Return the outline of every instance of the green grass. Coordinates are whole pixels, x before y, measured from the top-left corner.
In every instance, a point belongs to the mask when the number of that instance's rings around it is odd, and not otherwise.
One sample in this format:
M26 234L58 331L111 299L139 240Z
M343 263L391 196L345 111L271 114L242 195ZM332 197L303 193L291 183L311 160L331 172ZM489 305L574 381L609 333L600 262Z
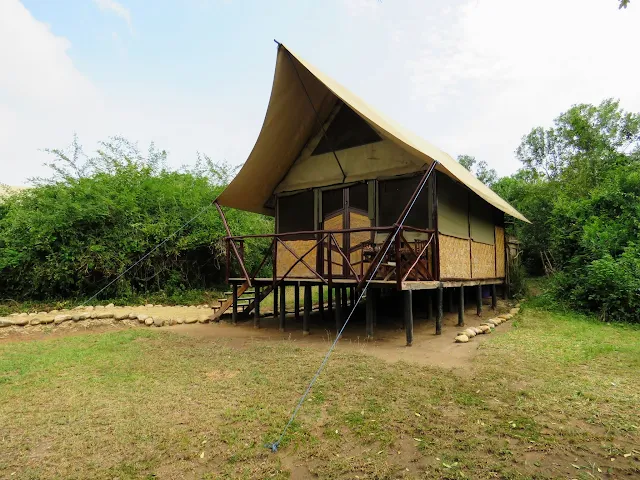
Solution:
M603 324L580 315L529 308L526 304L509 332L493 336L482 344L478 354L466 368L454 371L405 363L388 363L375 357L337 350L275 455L263 446L276 439L325 352L290 341L251 342L241 348L224 339L214 341L143 329L0 345L0 478L172 478L184 475L195 478L293 478L315 475L319 478L601 478L610 471L612 475L640 475L639 462L640 328Z

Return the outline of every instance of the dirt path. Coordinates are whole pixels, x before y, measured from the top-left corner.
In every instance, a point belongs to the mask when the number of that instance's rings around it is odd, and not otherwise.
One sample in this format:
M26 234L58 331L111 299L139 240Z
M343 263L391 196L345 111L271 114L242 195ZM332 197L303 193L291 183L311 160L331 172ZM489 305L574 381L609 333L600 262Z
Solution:
M462 329L456 326L457 313L446 313L443 319L443 335L435 335L435 321L426 319L426 315L416 314L414 318L414 339L412 347L407 347L401 318L379 314L373 340L366 340L363 312L359 311L348 325L338 346L338 350L359 352L377 357L389 362L402 361L424 365L451 368L462 368L468 366L480 346L494 335L502 334L510 329L510 322L500 325L492 335L478 335L465 344L454 343L455 334ZM186 324L164 327L160 330L201 338L226 339L233 348L242 348L256 342L295 342L301 346L326 351L333 340L335 335L330 323L324 322L317 314L311 317L311 335L303 336L300 323L290 314L287 319L287 327L283 333L279 331L278 320L270 316L261 318L261 328L255 330L252 320L243 321L234 326L227 322ZM99 333L130 328L147 328L135 321L121 321L92 319L84 322L67 322L57 326L51 324L32 327L12 327L12 332L6 331L0 343L43 339ZM171 318L196 317L207 315L209 311L193 307L157 307L129 309L138 313L156 317ZM466 310L465 327L475 326L507 309L508 305L500 303L498 312L493 312L485 305L483 316L478 317L473 307ZM128 309L123 307L116 307L107 310L120 314Z

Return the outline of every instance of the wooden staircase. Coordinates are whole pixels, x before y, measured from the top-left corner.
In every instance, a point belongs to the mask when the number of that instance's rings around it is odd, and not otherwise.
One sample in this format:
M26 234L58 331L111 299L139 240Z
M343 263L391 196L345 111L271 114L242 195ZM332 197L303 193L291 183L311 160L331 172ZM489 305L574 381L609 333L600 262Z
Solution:
M249 284L246 282L238 287L238 312L246 314L251 312L255 306L255 289L249 288ZM218 299L219 304L212 307L214 311L211 321L219 321L222 316L233 304L233 291L226 291L223 298ZM260 290L260 302L272 291L273 287L271 285Z

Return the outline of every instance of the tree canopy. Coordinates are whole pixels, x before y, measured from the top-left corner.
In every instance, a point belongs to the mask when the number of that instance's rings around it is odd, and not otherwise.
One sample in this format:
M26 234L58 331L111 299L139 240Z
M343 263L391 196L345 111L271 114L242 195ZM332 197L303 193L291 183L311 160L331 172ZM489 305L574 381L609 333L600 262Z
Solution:
M509 201L532 221L531 225L516 223L512 228L523 244L525 265L533 273L553 273L557 295L569 301L574 307L596 311L605 319L640 321L640 161L640 114L624 111L617 100L609 99L596 106L584 104L575 105L557 117L550 128L536 127L524 136L516 154L523 166L515 175L501 179L493 185L494 190Z

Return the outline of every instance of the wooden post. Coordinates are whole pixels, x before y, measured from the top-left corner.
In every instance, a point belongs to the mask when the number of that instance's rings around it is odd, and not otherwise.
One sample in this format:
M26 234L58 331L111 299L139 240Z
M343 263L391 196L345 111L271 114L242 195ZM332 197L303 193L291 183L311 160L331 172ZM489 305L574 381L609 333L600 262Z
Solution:
M373 338L374 326L376 314L376 302L377 290L369 288L366 295L366 336L369 340Z
M477 315L481 317L482 311L482 287L481 285L477 285L476 290L476 299Z
M497 298L496 285L492 283L491 288L492 304L491 306L492 310L496 310L497 308Z
M278 313L279 309L278 307L279 299L278 293L279 291L279 287L275 286L272 290L273 296L273 315L274 319L278 317Z
M437 305L436 328L436 335L440 335L442 332L443 307L443 288L441 284L437 290Z
M233 303L232 304L232 324L235 325L237 324L238 310L238 285L234 283L232 286Z
M310 316L312 305L312 289L311 285L307 284L304 287L304 301L303 324L303 335L309 335L309 324Z
M427 309L427 316L428 320L434 319L433 318L433 295L431 291L427 289L426 293Z
M404 310L404 321L406 334L407 346L411 346L413 341L413 322L412 299L412 290L403 290Z
M343 313L348 311L348 300L347 287L343 287L342 292L342 305Z
M465 306L464 291L464 286L460 286L459 289L458 313L458 322L457 326L461 326L460 327L464 326L464 310Z
M342 299L342 287L337 287L335 290L335 315L336 329L337 335L342 327L343 316Z
M454 311L454 289L452 288L448 288L448 312L451 313Z
M280 289L280 300L279 323L279 327L280 331L284 331L285 327L286 307L286 287L283 282Z
M355 305L355 288L353 287L349 287L349 300L350 308L353 309Z
M297 282L294 285L294 301L295 319L297 323L300 319L300 284L301 283Z
M321 283L318 287L318 299L320 318L324 319L325 312L324 305L324 287Z
M259 328L260 326L260 285L256 283L255 287L254 320L254 328Z

